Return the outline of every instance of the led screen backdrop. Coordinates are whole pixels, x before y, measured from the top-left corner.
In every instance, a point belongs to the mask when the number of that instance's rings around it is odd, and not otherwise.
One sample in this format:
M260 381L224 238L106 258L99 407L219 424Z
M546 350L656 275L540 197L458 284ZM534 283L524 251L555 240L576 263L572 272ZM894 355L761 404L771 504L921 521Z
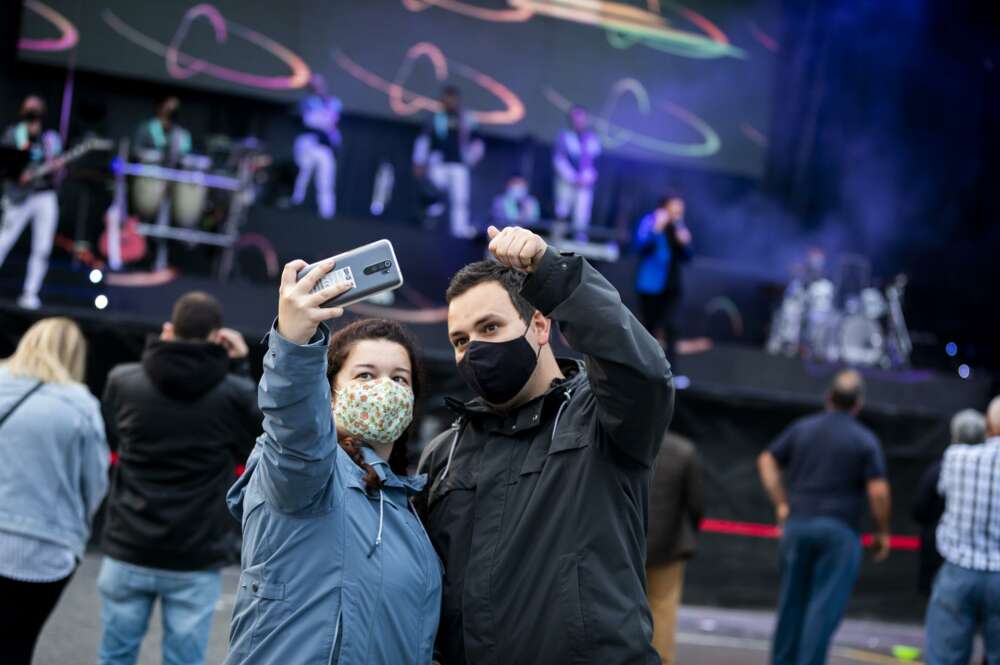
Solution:
M19 49L22 59L51 64L67 64L74 53L79 68L287 100L297 98L312 72L322 73L348 110L417 121L436 106L437 93L444 82L459 86L486 133L517 137L529 135L548 142L565 123L565 111L574 103L590 108L606 149L638 157L748 174L759 174L767 141L772 62L779 47L773 35L774 0L690 0L685 4L664 0L343 0L221 1L210 4L178 0L25 0Z

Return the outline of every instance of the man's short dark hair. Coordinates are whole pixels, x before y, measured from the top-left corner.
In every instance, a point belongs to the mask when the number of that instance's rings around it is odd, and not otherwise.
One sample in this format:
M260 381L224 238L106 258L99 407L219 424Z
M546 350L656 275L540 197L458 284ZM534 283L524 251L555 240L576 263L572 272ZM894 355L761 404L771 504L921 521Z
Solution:
M850 411L856 408L861 402L864 396L865 388L864 380L856 370L848 369L837 372L831 383L828 394L829 400L834 409L841 411Z
M675 200L682 200L683 197L677 192L673 190L668 190L659 198L657 208L662 208L666 207L669 203Z
M223 324L223 312L222 307L218 300L208 293L195 291L186 294L177 300L173 308L171 321L176 338L187 340L206 340L212 332L221 328Z
M476 286L489 282L496 282L507 292L519 316L525 323L530 323L536 308L520 295L526 277L523 273L490 260L483 260L466 265L453 276L446 292L446 302L450 304L454 298L460 296Z

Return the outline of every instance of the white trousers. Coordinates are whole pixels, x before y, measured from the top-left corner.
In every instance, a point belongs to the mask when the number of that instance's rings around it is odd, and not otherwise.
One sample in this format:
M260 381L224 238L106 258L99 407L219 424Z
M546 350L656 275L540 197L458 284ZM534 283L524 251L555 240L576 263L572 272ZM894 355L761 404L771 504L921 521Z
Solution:
M560 219L572 218L572 225L575 233L587 233L590 223L593 193L593 187L583 187L568 182L558 177L555 184L555 198L556 216Z
M296 179L291 203L298 205L304 201L310 180L315 179L316 196L321 217L328 220L335 215L336 204L335 193L336 159L332 149L318 140L314 134L306 133L297 137L293 150L294 158L299 169Z
M475 233L469 222L470 173L468 165L458 163L443 163L439 162L430 164L428 168L428 176L433 184L438 188L447 191L449 198L450 220L451 234L457 237L469 237Z
M55 191L44 191L32 194L22 203L15 205L6 205L0 225L0 266L2 266L8 254L28 224L32 225L32 235L31 250L23 292L24 296L37 297L47 271L58 220L58 200Z

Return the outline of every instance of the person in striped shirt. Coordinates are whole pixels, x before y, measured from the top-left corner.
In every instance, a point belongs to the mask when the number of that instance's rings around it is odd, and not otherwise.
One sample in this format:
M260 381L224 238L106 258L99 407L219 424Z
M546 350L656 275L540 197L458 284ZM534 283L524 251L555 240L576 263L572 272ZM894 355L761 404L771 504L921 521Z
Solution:
M977 628L982 629L988 663L1000 663L1000 395L992 400L987 411L987 438L983 444L952 444L944 454L938 490L945 500L945 510L937 530L937 547L945 562L935 579L926 619L928 665L966 665L971 655L973 639Z

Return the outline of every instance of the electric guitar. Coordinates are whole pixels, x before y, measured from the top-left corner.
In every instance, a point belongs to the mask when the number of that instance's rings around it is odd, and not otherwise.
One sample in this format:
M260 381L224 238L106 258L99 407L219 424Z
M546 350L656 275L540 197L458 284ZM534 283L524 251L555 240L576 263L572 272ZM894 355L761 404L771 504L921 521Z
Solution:
M89 138L67 151L52 159L36 165L27 167L22 174L21 178L14 187L8 188L7 197L10 203L16 205L24 202L33 192L32 184L39 180L64 167L68 164L81 158L92 151L104 151L111 150L114 144L111 140L98 138Z

